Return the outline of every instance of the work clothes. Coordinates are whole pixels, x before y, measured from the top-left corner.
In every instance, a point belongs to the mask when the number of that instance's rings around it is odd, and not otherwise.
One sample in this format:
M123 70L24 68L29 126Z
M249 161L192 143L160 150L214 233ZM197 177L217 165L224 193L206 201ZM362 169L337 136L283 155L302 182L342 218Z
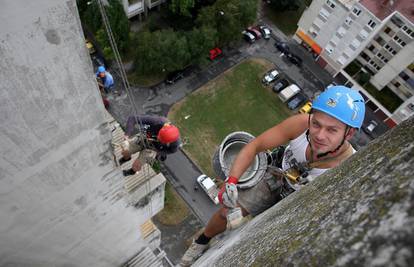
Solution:
M98 77L101 81L104 88L105 93L110 93L114 84L114 80L112 75L107 71L105 71L105 75L104 77L100 77L99 74L99 72L96 73L96 77Z
M238 201L241 207L242 207L250 214L254 216L259 214L272 206L291 193L300 188L301 185L288 183L286 179L272 175L268 170L258 184L248 189L239 189L238 196ZM309 144L306 137L306 132L291 141L284 151L283 155L283 159L280 167L285 171L294 166L295 163L306 163L306 149ZM311 181L318 176L319 176L329 169L312 168L308 172L309 181ZM276 158L274 162L278 161Z
M127 121L126 128L126 136L132 136L139 133L144 134L147 138L147 140L138 136L130 146L129 150L132 154L142 150L146 148L156 150L159 154L163 155L175 153L178 149L181 143L180 139L175 142L168 144L163 144L158 141L157 137L160 130L168 120L167 118L159 116L153 115L141 115L139 116L130 116Z

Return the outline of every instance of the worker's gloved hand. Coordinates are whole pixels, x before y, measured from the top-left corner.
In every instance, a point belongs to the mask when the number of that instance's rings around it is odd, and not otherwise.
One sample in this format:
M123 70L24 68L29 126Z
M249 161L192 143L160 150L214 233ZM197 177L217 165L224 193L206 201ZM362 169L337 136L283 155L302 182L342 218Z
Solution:
M238 180L237 178L230 176L224 186L221 189L218 195L219 202L229 208L233 208L237 207L237 205L238 193L236 183L237 185Z

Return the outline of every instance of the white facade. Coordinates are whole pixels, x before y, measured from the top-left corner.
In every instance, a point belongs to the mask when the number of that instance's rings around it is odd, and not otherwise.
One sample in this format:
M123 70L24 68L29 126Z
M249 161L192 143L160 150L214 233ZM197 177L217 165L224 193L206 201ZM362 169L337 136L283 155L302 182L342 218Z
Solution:
M412 41L414 36L413 22L409 20L396 10L384 19L380 19L358 1L332 0L314 0L309 8L305 10L298 24L298 30L306 34L306 38L295 36L296 41L310 43L315 43L322 49L317 60L327 71L334 75L338 74L350 63L356 60L372 75L370 82L379 90L388 87L405 102L390 116L397 124L414 113L414 104L413 100L414 90L413 65L414 45Z
M165 2L165 0L123 0L121 1L124 7L125 13L126 13L128 18L131 18L137 15L142 16L140 15L144 13L146 17L147 11L155 7L159 7L161 4Z
M106 113L94 76L93 69L84 41L75 1L47 0L28 2L5 0L0 13L0 70L1 113L0 120L0 220L0 266L119 266L136 256L152 257L153 267L158 261L150 248L154 246L144 238L157 230L140 230L141 225L147 224L151 217L163 208L165 178L161 175L137 175L134 179L141 181L132 187L122 175L114 160L114 151L110 144L116 141L113 135L116 125Z

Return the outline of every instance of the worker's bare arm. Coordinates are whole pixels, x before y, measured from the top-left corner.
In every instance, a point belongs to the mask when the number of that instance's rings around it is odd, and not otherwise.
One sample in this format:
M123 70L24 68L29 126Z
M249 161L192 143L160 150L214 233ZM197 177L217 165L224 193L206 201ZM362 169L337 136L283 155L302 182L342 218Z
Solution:
M297 137L305 131L308 127L308 116L310 115L305 114L293 115L295 116L290 117L279 124L269 129L256 138L242 149L234 161L231 169L229 175L240 178L244 172L250 165L254 158L257 153L280 146Z

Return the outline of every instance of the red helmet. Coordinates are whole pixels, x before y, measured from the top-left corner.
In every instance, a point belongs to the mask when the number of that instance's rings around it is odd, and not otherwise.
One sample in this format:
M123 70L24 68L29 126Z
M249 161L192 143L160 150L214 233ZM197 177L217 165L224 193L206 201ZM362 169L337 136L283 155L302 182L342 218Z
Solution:
M172 143L176 141L180 138L180 134L178 128L175 126L171 124L164 124L164 126L159 130L157 138L161 143L166 144Z

